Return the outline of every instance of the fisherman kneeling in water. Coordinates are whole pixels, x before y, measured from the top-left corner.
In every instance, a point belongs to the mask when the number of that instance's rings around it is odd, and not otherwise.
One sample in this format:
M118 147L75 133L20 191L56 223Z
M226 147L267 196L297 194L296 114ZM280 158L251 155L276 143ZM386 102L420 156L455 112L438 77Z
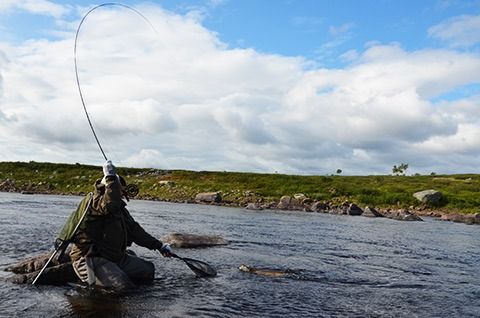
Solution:
M159 250L164 257L171 257L171 250L169 245L163 243L149 234L135 221L126 208L125 198L128 202L128 197L125 190L126 184L124 179L116 174L116 170L111 161L107 161L103 168L104 175L103 179L98 179L95 184L95 193L88 196L81 202L77 211L85 210L86 214L79 224L72 239L74 244L70 255L75 272L82 281L90 286L96 285L105 288L111 288L117 290L123 290L135 287L139 283L148 283L153 280L155 269L153 263L127 253L127 247L133 243L154 250Z

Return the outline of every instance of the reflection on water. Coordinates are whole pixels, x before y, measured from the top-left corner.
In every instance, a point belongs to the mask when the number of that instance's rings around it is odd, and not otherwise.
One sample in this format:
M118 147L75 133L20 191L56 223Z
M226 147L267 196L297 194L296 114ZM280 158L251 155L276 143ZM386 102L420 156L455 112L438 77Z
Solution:
M478 272L480 253L478 242L480 227L435 221L427 218L426 222L405 223L391 220L304 213L257 212L212 206L175 204L141 201L131 201L129 206L133 216L152 234L158 237L168 232L184 232L196 234L219 234L231 242L228 246L177 251L180 255L206 261L217 268L218 276L210 279L198 279L181 260L161 258L156 252L139 247L133 248L136 253L155 264L157 271L154 283L123 295L93 292L71 287L60 287L13 285L2 280L10 274L0 270L0 317L268 317L477 317L480 310L480 276ZM0 193L0 267L4 267L26 257L51 249L53 238L80 197L28 195ZM284 277L267 277L238 271L239 264L292 272Z
M107 318L112 317L121 317L126 310L120 297L113 295L107 295L100 293L91 293L87 292L69 291L65 295L69 305L69 311L67 316L90 317L103 317Z

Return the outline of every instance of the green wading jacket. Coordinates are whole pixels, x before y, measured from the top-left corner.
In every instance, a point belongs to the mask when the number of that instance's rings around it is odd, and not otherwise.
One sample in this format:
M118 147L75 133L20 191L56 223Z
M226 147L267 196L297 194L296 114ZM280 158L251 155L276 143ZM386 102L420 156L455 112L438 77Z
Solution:
M100 179L95 182L95 191L92 201L84 219L80 225L73 239L74 244L70 254L72 262L90 253L94 256L102 257L114 262L118 262L124 257L127 247L134 243L150 249L159 249L163 243L149 234L135 221L126 208L126 204L122 199L122 194L121 185L117 178L113 177L107 177L106 185L102 184ZM78 209L85 209L86 198L79 205Z

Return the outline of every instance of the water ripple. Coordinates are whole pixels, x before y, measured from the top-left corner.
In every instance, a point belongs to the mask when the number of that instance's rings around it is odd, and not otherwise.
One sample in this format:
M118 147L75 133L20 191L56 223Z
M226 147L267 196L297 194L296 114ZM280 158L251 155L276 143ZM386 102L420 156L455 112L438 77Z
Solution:
M179 260L162 258L156 253L137 246L133 248L139 255L153 262L157 270L154 284L140 287L128 295L89 294L67 287L35 287L9 284L5 279L11 274L2 271L0 275L0 316L15 317L305 317L477 317L480 310L480 278L477 272L480 255L478 247L479 227L458 225L430 220L416 224L382 220L311 213L257 212L221 207L162 203L132 200L129 205L133 215L149 232L158 237L168 232L187 232L197 234L218 234L230 241L229 245L203 249L184 249L178 251L181 255L206 261L217 267L218 276L212 279L199 279ZM0 266L4 267L26 257L51 250L53 238L70 212L79 201L79 197L35 196L0 193ZM240 264L289 272L285 277L266 277L238 271Z

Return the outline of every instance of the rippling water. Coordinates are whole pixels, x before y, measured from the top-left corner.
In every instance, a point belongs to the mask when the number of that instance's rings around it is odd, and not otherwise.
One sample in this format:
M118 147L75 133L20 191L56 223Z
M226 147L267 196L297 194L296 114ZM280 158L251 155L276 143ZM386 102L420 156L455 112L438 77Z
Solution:
M65 287L14 285L3 280L11 273L0 271L0 317L410 317L480 317L480 227L439 221L428 219L424 222L402 222L385 219L339 216L312 213L256 212L239 209L212 206L173 204L133 200L129 205L132 215L153 235L158 237L169 232L185 232L199 234L219 234L232 242L226 246L201 249L188 249L176 250L180 255L207 261L217 268L218 276L211 279L199 279L179 260L162 258L156 253L140 247L133 248L141 257L153 261L157 269L155 282L126 295L87 294ZM24 258L50 249L54 237L70 212L79 203L79 197L8 194L0 192L0 268L4 267ZM262 267L296 270L296 274L289 277L276 278L259 276L241 272L237 269L240 264Z

